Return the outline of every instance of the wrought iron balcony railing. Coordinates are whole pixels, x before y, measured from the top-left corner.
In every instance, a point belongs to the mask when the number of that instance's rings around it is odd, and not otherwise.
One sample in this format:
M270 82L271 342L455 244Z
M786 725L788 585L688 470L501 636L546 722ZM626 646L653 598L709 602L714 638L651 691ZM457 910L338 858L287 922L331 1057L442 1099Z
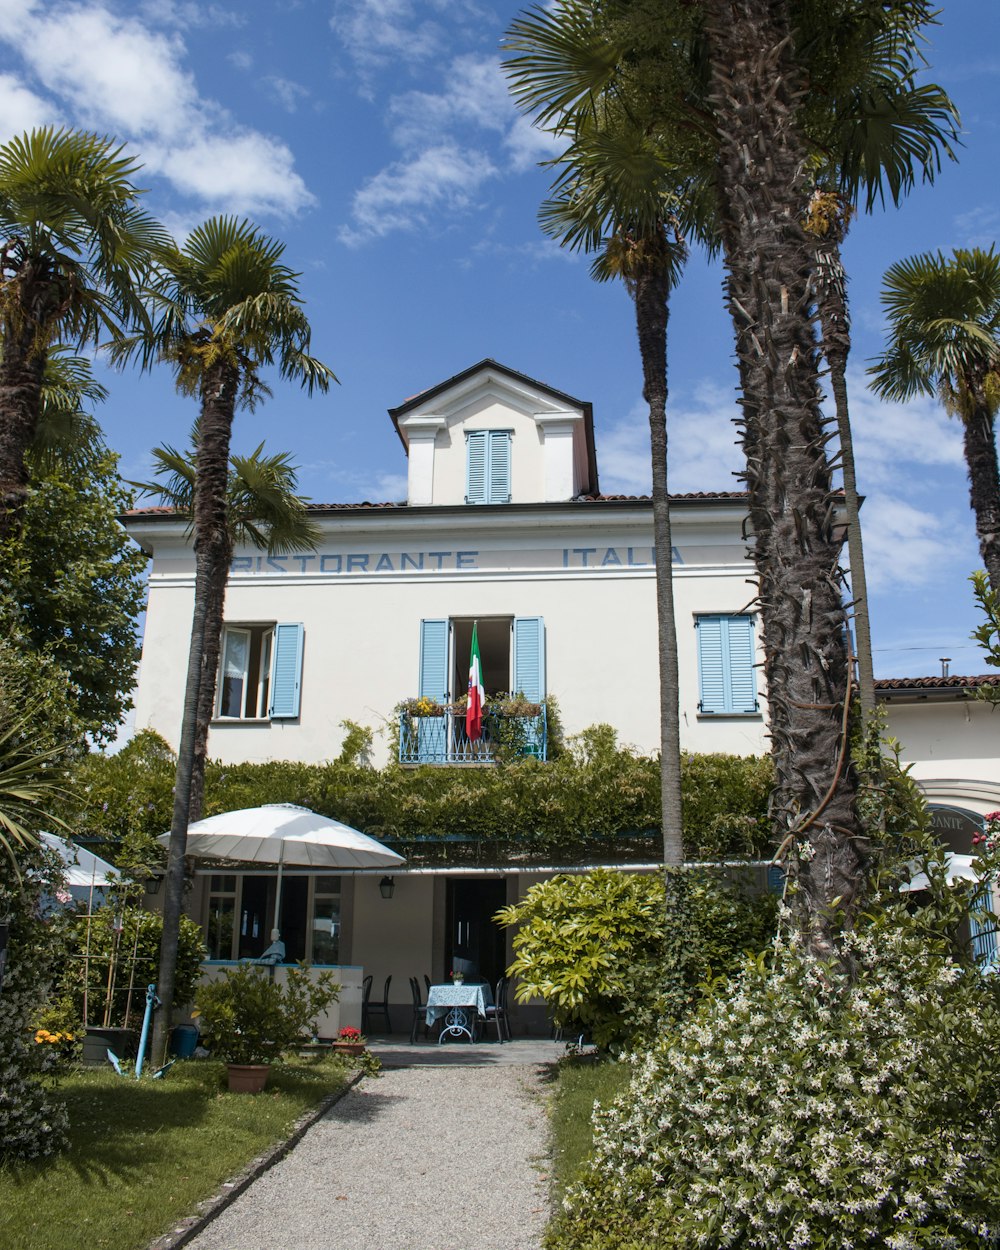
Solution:
M464 713L445 712L441 715L418 717L404 711L400 713L399 730L399 763L404 764L489 764L495 762L499 754L537 758L544 761L547 757L547 729L546 710L543 703L537 715L517 716L488 712L483 717L481 738L474 741L467 736Z

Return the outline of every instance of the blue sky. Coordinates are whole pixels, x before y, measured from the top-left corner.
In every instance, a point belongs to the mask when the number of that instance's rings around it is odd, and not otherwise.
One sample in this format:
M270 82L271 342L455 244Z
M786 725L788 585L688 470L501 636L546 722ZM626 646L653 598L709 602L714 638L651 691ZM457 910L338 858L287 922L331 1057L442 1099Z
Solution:
M512 107L497 67L499 39L521 5L453 0L249 0L238 6L224 3L0 0L0 138L48 122L115 134L142 159L148 206L179 234L217 211L246 214L287 244L287 261L301 271L316 353L334 368L342 384L312 401L284 384L256 413L239 415L235 446L290 451L300 466L301 490L318 502L396 499L405 495L405 461L385 409L488 356L594 404L601 485L606 493L648 491L648 453L630 301L622 290L593 284L584 260L565 255L539 233L535 214L549 179L536 165L550 149ZM966 577L978 564L957 426L929 399L902 407L877 403L864 389L864 363L880 349L880 277L890 262L921 250L992 244L998 233L1000 6L990 0L947 0L927 51L934 75L962 109L964 148L932 187L919 187L903 208L856 221L846 248L854 323L853 417L864 512L878 676L938 673L938 657L951 656L953 672L979 672L983 666L969 634L977 620ZM695 257L674 299L670 330L671 489L732 489L740 461L732 426L736 379L719 269ZM162 371L152 376L107 373L111 397L98 414L128 478L145 476L152 445L185 442L194 411Z

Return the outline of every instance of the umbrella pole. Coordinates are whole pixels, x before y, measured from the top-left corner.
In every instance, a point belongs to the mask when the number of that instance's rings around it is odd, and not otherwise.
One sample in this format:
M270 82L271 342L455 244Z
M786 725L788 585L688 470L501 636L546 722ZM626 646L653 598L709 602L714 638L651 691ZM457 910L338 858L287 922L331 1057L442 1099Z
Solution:
M279 847L275 902L271 939L272 943L280 938L280 910L282 886L284 843Z

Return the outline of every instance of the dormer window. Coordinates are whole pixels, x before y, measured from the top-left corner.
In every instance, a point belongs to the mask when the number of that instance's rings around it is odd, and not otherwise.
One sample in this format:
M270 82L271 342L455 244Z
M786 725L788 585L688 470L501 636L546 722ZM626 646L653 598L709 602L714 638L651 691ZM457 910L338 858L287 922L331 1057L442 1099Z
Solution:
M466 503L471 504L509 503L511 499L511 431L497 430L467 431L467 482Z

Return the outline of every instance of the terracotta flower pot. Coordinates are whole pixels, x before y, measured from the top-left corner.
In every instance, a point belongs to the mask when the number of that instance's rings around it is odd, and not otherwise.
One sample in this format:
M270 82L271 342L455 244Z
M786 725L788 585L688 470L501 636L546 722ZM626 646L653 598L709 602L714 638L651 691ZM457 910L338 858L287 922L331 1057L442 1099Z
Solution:
M335 1041L331 1043L332 1050L336 1053L347 1055L358 1055L364 1052L366 1048L365 1043L361 1042Z
M227 1067L228 1075L228 1087L231 1092L250 1093L258 1093L262 1091L266 1084L270 1068L269 1064L240 1064L228 1063Z

